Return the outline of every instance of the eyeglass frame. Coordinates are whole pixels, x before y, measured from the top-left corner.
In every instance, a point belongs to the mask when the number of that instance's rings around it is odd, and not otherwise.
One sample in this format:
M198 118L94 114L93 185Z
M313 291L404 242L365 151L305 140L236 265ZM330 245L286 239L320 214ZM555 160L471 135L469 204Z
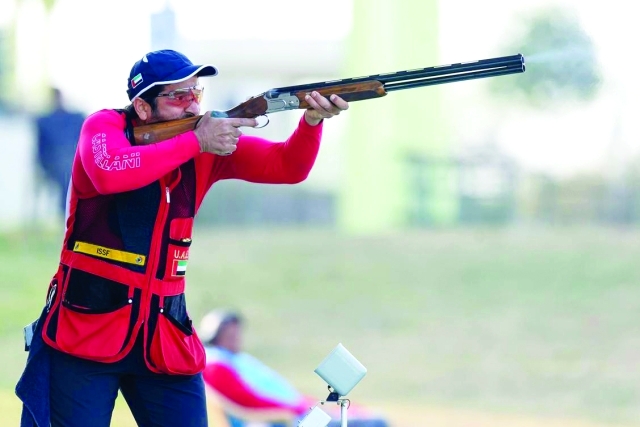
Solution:
M170 101L177 102L187 102L185 101L180 101L175 98L175 92L186 91L194 98L190 102L194 102L200 103L202 99L204 91L204 87L200 85L190 86L192 87L181 88L170 91L166 93L160 93L154 97L156 98L163 97L167 97ZM198 96L194 92L194 91L200 91Z

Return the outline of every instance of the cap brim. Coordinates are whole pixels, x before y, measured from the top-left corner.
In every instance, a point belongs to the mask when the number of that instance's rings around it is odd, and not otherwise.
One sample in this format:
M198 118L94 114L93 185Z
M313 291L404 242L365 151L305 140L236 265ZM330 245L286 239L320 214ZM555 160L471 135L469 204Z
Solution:
M151 88L158 85L165 85L177 83L186 80L195 76L201 77L214 76L218 74L217 68L211 65L191 65L180 70L164 79L165 80L155 82L147 87L136 95L132 100L138 97Z

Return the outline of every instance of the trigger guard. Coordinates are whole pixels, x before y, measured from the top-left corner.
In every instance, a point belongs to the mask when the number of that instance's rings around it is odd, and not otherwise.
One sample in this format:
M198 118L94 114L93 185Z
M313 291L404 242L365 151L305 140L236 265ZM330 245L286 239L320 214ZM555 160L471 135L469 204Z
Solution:
M263 117L267 120L266 121L263 125L254 127L257 129L260 129L266 127L269 123L270 122L268 116L263 114L264 115L257 116L256 119L256 121L259 117Z

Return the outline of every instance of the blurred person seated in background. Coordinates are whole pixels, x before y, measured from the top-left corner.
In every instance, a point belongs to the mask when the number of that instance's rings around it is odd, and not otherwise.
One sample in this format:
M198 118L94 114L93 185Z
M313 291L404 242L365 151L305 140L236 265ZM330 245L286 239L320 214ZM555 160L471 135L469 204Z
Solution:
M45 181L53 184L58 192L58 201L57 208L64 217L69 183L71 172L71 168L82 126L86 116L78 112L71 111L65 108L63 94L59 88L51 88L53 107L52 112L36 117L35 121L37 150L36 155L36 162Z
M208 399L214 401L226 413L231 427L247 427L255 425L274 427L294 426L319 400L301 394L286 379L251 355L242 351L243 341L242 332L243 320L238 313L224 310L212 310L203 317L199 329L199 335L205 347L206 353L206 366L203 373ZM388 427L387 422L381 417L363 408L351 405L348 412L348 424L352 427ZM328 426L337 427L341 424L339 406L335 404L326 404L321 408L334 418Z

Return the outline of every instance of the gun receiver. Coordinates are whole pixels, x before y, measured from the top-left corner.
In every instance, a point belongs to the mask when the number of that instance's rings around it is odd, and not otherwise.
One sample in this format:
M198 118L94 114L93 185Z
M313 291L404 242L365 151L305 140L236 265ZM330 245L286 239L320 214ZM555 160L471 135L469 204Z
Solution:
M305 100L306 94L315 91L326 97L335 94L350 102L382 97L393 91L434 85L525 72L525 58L520 54L516 55L403 71L299 85L275 88L253 97L231 109L226 111L215 111L211 113L213 117L230 118L240 117L253 118L273 113L295 109L306 109L310 107ZM176 135L194 129L201 116L134 127L134 140L140 144L148 144L168 139Z

